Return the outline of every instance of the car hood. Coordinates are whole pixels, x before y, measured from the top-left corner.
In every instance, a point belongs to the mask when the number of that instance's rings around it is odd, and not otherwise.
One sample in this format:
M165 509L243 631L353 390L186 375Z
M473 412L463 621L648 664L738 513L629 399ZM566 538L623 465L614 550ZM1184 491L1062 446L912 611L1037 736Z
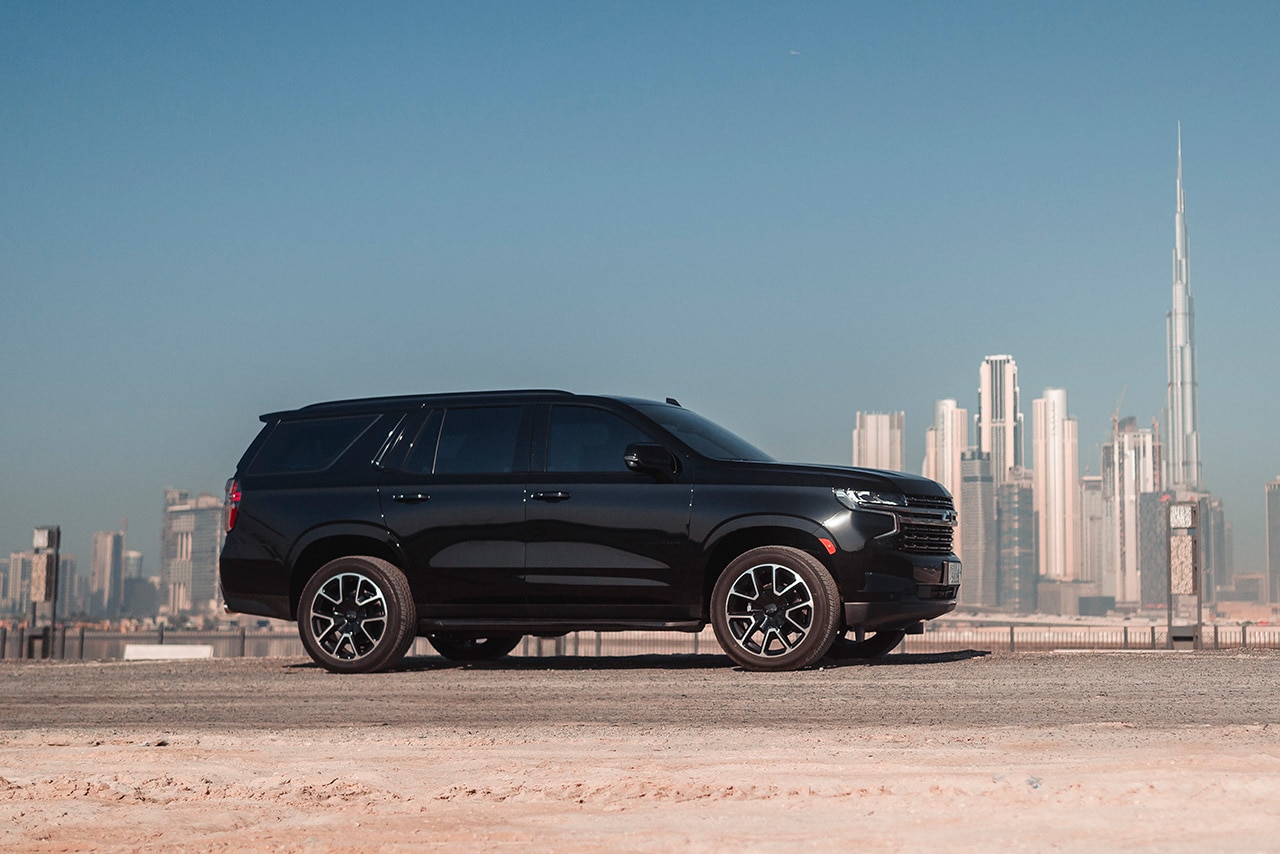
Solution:
M875 469L828 465L773 462L738 461L731 464L735 471L742 472L749 470L763 482L792 483L803 482L813 484L828 483L834 488L853 488L921 496L951 496L948 490L932 479L906 473Z

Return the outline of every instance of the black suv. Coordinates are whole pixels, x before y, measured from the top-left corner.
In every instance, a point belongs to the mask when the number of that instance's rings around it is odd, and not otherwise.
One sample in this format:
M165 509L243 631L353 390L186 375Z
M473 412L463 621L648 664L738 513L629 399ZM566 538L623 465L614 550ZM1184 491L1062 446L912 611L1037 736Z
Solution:
M949 492L933 480L887 471L778 463L737 436L669 399L665 403L553 391L512 391L380 398L323 403L262 416L265 425L243 456L227 488L228 532L220 563L221 586L229 610L297 621L303 644L317 663L335 672L387 669L400 661L418 634L452 660L486 660L506 655L525 635L554 636L577 630L700 630L710 623L727 655L749 670L804 668L823 657L876 657L895 647L907 632L955 607L961 568L952 546L956 516Z

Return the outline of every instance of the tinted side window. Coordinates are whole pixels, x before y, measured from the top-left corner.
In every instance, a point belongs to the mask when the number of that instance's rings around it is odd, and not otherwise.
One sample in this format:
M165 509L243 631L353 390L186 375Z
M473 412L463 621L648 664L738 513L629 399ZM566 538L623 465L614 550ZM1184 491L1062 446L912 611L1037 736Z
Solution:
M528 449L526 445L521 454L520 442L523 407L487 407L483 408L452 408L445 412L436 452L434 470L436 474L459 474L504 473L527 470Z
M574 406L554 406L551 411L548 445L547 470L562 472L628 472L623 458L628 444L651 442L650 438L638 429L613 413L598 409Z
M416 474L424 474L431 473L434 465L443 414L443 410L433 410L426 418L422 426L412 440L403 464L395 466L401 470Z
M377 418L371 415L279 422L266 439L248 471L254 474L296 473L320 471L333 464L338 458Z

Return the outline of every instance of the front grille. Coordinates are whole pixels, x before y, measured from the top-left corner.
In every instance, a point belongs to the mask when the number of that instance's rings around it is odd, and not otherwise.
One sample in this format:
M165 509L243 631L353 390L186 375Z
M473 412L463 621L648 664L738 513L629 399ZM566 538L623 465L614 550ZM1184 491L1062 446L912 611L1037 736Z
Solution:
M950 497L931 495L905 495L907 506L912 507L935 509L944 509L949 510L954 508L953 501Z
M907 553L928 554L948 554L952 551L953 529L951 525L926 522L906 517L899 517L899 548Z

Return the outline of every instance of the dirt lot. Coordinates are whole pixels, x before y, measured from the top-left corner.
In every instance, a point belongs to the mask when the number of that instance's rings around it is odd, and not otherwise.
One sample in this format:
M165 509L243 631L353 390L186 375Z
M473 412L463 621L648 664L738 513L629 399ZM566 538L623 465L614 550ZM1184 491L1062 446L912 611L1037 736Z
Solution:
M397 673L335 677L298 660L259 659L192 662L0 663L0 851L196 850L767 851L810 849L894 851L927 846L953 849L1229 851L1280 849L1280 652L989 654L975 651L938 655L894 655L875 665L852 664L787 674L746 674L718 656L508 660L498 665L459 667L435 658L410 659Z

